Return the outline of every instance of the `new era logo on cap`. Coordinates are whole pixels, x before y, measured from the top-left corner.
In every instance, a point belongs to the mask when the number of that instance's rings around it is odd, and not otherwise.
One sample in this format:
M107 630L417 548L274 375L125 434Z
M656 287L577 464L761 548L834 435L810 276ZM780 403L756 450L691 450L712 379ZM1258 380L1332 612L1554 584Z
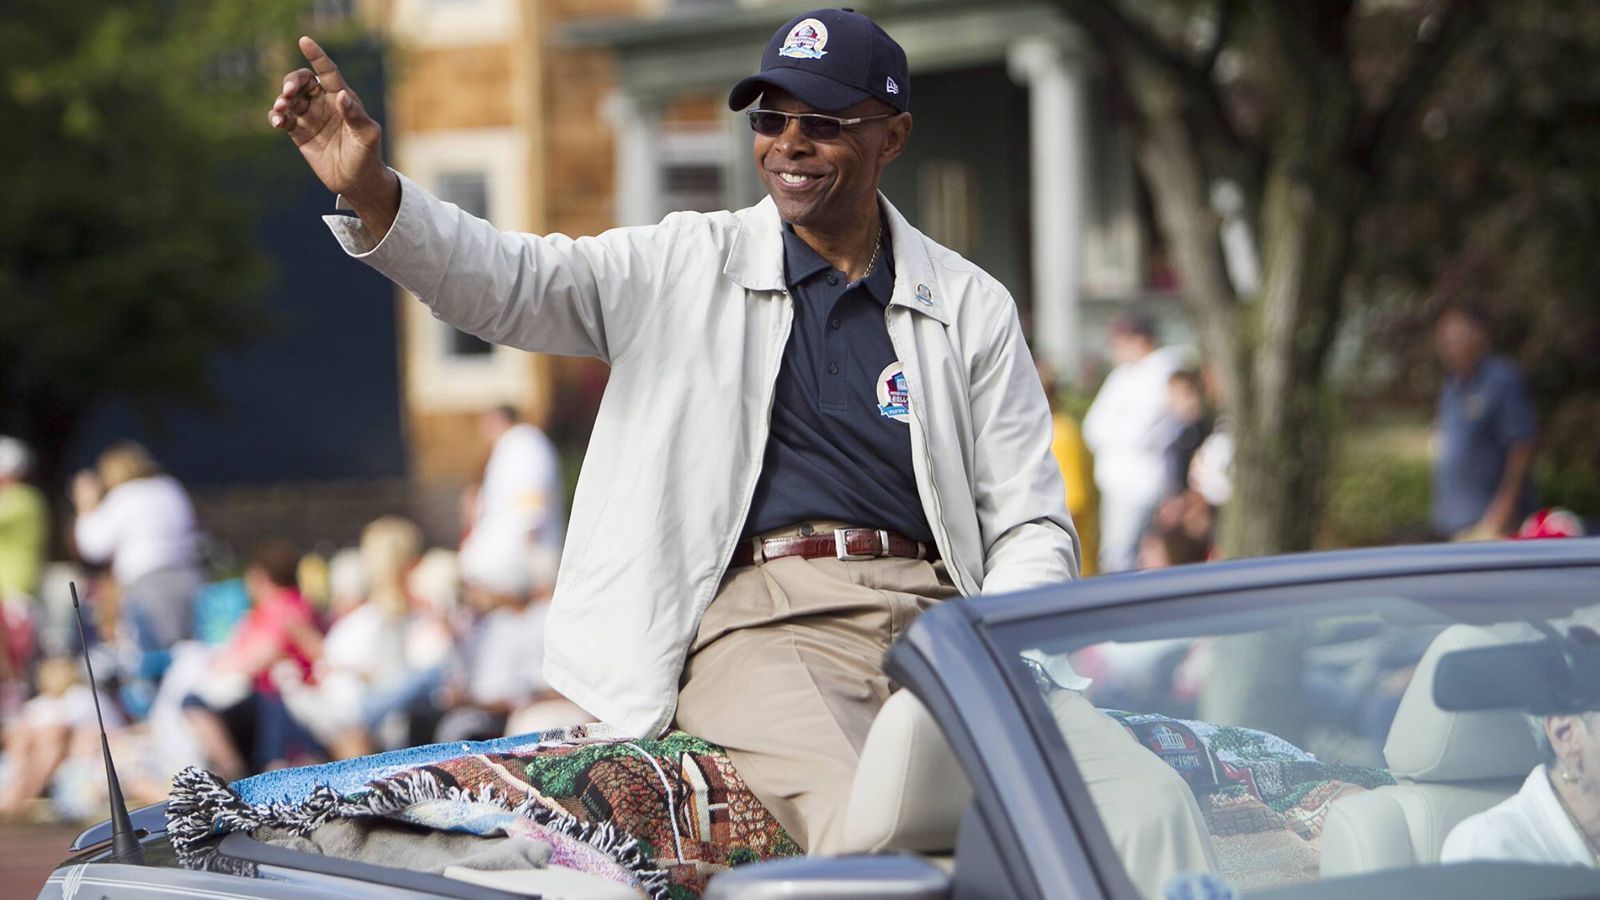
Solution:
M900 93L899 87L891 75L886 78L886 85L885 89L887 93L894 94Z

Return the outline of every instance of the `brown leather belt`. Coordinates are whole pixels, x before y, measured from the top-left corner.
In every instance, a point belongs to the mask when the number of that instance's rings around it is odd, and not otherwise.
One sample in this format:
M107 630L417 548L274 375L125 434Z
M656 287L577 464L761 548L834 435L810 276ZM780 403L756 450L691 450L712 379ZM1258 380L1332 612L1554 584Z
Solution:
M766 538L753 538L739 545L732 562L736 566L755 565L765 561L794 556L810 559L831 558L848 561L867 560L888 557L935 560L940 557L935 544L915 541L898 533L882 529L854 528L840 528L819 534Z

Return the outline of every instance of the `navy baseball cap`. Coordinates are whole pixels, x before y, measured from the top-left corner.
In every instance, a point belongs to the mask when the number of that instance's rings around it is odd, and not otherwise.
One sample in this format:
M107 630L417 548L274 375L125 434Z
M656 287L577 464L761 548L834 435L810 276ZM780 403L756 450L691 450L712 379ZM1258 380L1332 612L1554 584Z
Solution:
M737 83L729 94L729 108L738 111L750 105L769 88L779 88L821 112L840 112L870 97L883 101L899 112L908 111L909 79L905 52L882 28L866 16L847 9L822 9L797 16L777 31L769 41L764 52L760 72Z

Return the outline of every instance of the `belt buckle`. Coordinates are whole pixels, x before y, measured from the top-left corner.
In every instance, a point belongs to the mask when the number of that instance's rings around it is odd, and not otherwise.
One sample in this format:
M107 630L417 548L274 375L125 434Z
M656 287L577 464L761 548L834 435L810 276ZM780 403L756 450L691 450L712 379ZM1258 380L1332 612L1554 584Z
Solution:
M877 535L880 541L880 549L879 553L853 554L847 551L845 532L853 529L835 529L833 533L836 553L836 558L841 561L863 561L875 559L888 555L889 545L888 531L881 529L877 530Z

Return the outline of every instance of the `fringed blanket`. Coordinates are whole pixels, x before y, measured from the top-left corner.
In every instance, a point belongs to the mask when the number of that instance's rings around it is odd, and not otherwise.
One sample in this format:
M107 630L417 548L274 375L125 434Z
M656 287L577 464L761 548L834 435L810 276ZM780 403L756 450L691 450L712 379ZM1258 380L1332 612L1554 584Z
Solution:
M1321 829L1330 805L1339 798L1395 782L1384 769L1326 763L1276 736L1257 730L1154 715L1107 711L1132 732L1139 741L1180 773L1195 793L1207 823L1221 870L1242 891L1315 879L1319 873Z
M748 789L720 748L678 731L658 740L621 740L592 726L488 742L435 745L345 762L270 773L228 785L204 770L188 769L176 778L168 806L169 837L180 858L190 865L214 864L208 836L233 830L252 833L267 826L303 836L334 820L379 818L444 831L529 837L551 845L550 864L577 869L624 883L653 898L697 896L712 875L743 862L800 854L798 847Z

